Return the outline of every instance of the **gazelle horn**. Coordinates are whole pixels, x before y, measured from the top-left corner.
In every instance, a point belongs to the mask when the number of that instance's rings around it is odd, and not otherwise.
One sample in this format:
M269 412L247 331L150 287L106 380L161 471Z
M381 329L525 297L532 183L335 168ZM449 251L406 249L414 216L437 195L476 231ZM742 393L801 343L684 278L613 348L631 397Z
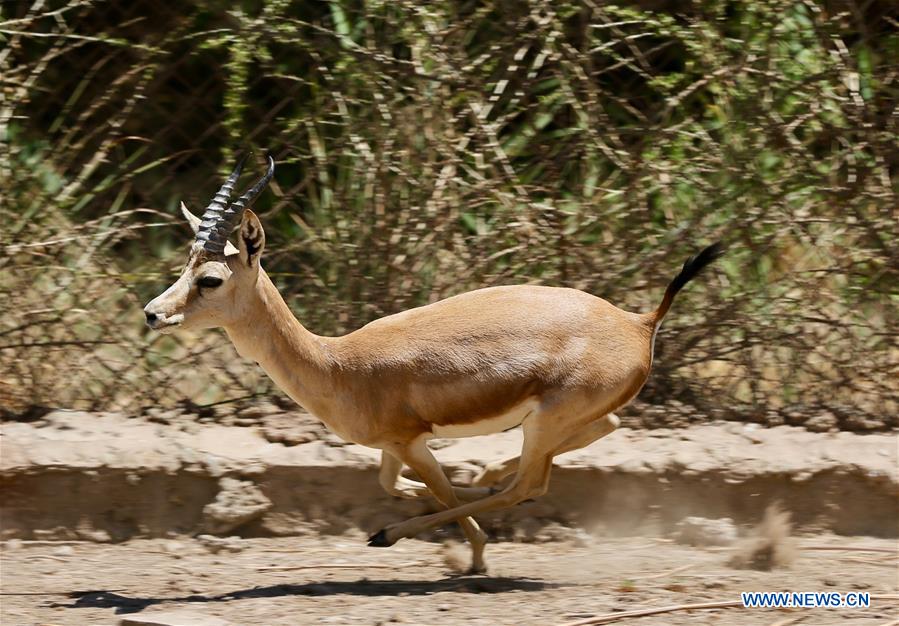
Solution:
M202 242L204 250L221 255L224 251L228 236L240 221L246 208L252 203L272 178L274 171L275 163L271 156L267 156L269 167L264 176L236 201L227 206L231 192L240 175L246 156L241 160L226 181L207 208L202 217L200 226L196 236L196 240Z

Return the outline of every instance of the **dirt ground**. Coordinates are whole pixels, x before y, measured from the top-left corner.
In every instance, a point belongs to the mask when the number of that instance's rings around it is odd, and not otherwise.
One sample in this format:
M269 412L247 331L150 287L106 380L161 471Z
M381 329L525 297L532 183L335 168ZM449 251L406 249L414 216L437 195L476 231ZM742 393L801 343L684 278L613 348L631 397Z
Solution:
M393 500L377 485L378 452L342 443L309 419L258 410L214 419L182 414L147 417L58 411L37 421L0 423L0 626L131 626L165 623L181 626L269 626L315 624L513 625L570 626L608 613L705 602L737 602L744 591L869 592L872 606L865 609L703 609L616 620L615 624L758 624L899 624L899 474L895 433L812 432L805 428L716 422L675 429L621 429L605 440L558 458L547 495L479 520L495 539L487 546L488 576L458 575L468 562L468 547L439 543L459 535L453 526L383 549L366 547L366 536L395 521L431 510L428 501ZM729 564L771 503L781 502L799 536L775 543L796 549L774 552L789 565L765 573ZM518 454L521 434L511 431L490 437L433 442L437 455L454 481L465 485L486 461ZM738 537L736 547L691 547L673 542L682 521L697 516L725 522ZM179 622L153 622L154 614L174 611L187 612Z
M357 624L461 624L558 625L612 612L688 603L739 600L741 591L866 591L873 596L870 609L815 608L782 610L731 608L673 613L621 620L614 623L646 625L663 624L887 624L899 616L897 553L819 549L825 546L898 550L896 540L826 535L800 537L796 560L787 568L766 572L731 568L729 548L694 548L658 538L591 538L572 543L490 543L487 553L491 570L489 576L455 576L451 565L468 549L408 539L389 549L365 548L362 535L240 539L234 551L213 552L196 539L135 540L121 544L7 541L2 552L2 625L7 626L113 626L125 618L178 610L198 616L216 616L234 625Z

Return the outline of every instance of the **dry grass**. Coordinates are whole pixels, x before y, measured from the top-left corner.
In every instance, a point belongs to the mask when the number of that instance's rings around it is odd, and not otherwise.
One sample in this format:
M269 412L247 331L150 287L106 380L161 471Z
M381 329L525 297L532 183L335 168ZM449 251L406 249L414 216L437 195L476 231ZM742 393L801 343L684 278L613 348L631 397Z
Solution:
M219 333L153 338L142 331L140 306L168 284L182 263L188 232L177 216L180 199L196 210L205 204L239 151L271 152L279 165L271 190L256 204L267 232L265 265L302 321L319 334L345 333L377 317L477 287L530 281L585 289L631 310L648 310L685 257L716 238L730 243L728 257L681 296L657 343L655 372L642 397L656 403L674 397L718 418L832 411L843 429L899 426L897 303L896 127L895 9L877 0L851 19L787 0L737 6L726 16L694 5L676 13L597 3L517 1L477 8L401 1L388 3L259 3L256 12L224 11L220 2L68 1L45 14L41 4L4 4L0 21L10 20L0 64L5 81L0 115L0 188L4 189L0 258L0 400L6 413L22 413L32 404L135 411L156 403L209 402L275 392L252 365L237 362Z

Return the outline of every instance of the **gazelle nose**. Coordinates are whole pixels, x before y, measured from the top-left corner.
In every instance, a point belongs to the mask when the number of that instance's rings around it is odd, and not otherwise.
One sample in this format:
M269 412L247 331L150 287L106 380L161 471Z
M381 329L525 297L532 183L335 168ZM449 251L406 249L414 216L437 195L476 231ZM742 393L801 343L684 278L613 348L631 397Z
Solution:
M158 316L154 313L145 310L145 314L147 323L152 323L156 321Z

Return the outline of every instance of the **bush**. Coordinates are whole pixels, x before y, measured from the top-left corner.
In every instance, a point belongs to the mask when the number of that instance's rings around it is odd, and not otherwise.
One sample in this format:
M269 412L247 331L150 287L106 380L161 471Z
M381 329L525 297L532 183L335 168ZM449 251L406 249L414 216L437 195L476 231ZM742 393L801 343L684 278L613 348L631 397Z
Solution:
M481 286L525 282L579 287L632 310L649 310L686 256L716 238L729 243L728 257L681 296L657 343L655 372L642 397L656 403L675 398L719 415L743 418L806 407L885 419L899 410L897 331L896 106L897 10L884 0L850 10L835 2L694 3L616 4L511 0L489 4L390 2L244 2L230 12L217 2L176 3L68 1L32 13L23 3L2 8L3 144L0 178L6 203L0 287L8 312L0 323L0 401L12 413L37 405L130 409L188 399L202 403L273 392L265 377L235 356L220 333L158 337L142 330L140 306L178 274L189 236L176 211L180 200L201 211L240 151L254 150L258 169L267 150L279 164L271 190L257 205L268 234L266 267L303 323L320 334L344 333L380 316Z

